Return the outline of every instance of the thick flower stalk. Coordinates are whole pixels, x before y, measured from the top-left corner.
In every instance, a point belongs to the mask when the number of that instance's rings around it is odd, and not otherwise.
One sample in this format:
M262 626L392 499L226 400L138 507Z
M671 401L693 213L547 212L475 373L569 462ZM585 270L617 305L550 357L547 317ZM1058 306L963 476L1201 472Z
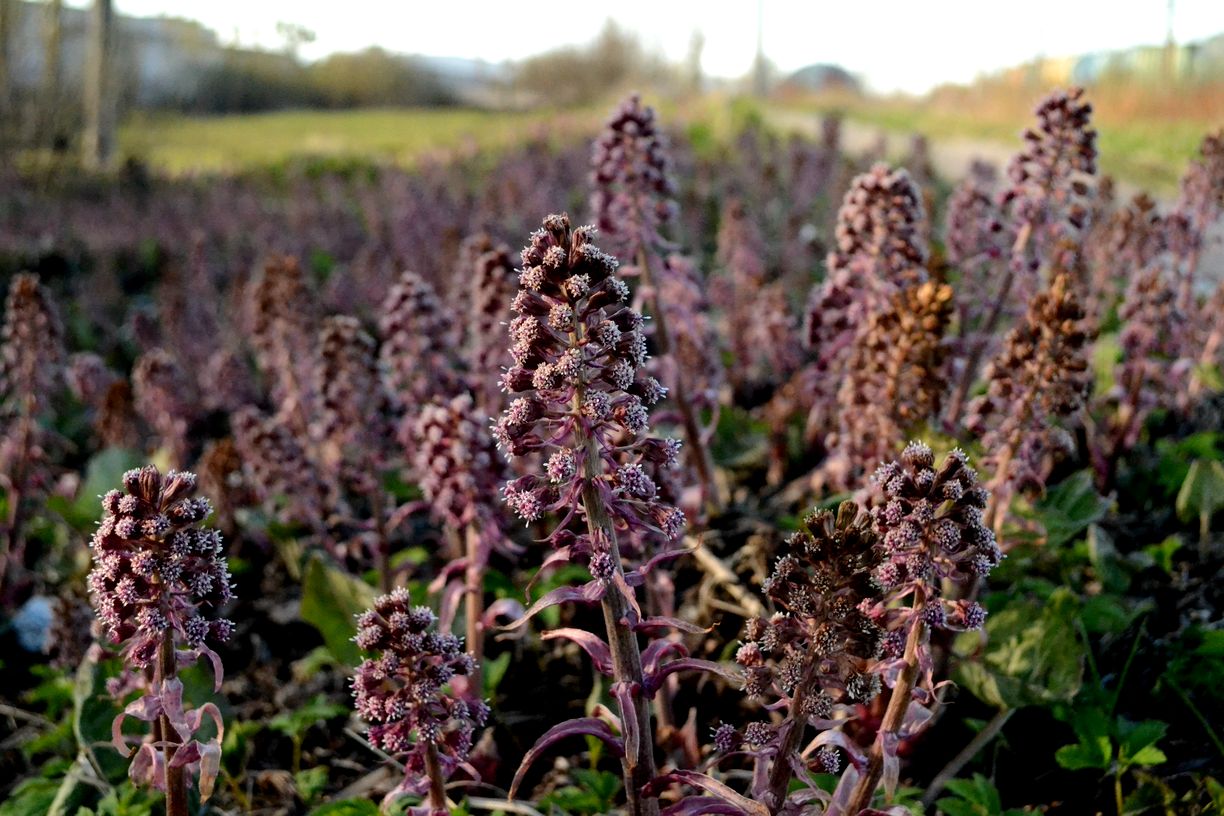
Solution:
M607 740L621 756L630 813L657 814L657 801L640 793L655 775L648 701L668 674L690 665L681 659L657 666L662 654L639 650L636 632L643 624L634 588L659 560L679 554L669 546L634 570L622 563L623 543L650 535L670 544L686 527L683 512L662 502L645 466L674 462L679 444L646 436L649 406L663 397L664 388L640 371L647 359L641 315L625 305L629 289L616 274L617 261L591 243L591 228L571 229L567 215L551 215L522 252L521 288L512 306L518 316L510 323L514 364L503 377L503 388L517 396L493 428L498 445L512 456L539 455L545 472L514 479L503 489L507 505L527 523L552 513L561 519L547 539L556 549L545 565L573 561L586 564L595 580L581 588L564 587L540 599L523 620L546 606L567 601L602 604L607 641L574 629L553 634L577 640L593 657L600 669L614 678L613 692L620 704L623 740L613 736L604 721L582 720L565 723L548 733L525 760L515 787L529 763L544 746L566 734L587 733ZM655 626L685 625L669 620Z
M654 324L657 354L672 365L665 364L663 376L678 413L688 446L688 458L699 479L704 497L715 505L720 504L714 470L693 393L698 390L688 369L669 360L678 345L685 343L692 330L684 321L683 306L673 308L668 297L678 286L702 286L700 278L692 276L683 281L670 280L679 272L665 257L671 246L662 232L678 214L666 140L658 130L653 109L643 105L636 93L624 101L610 118L592 151L592 207L596 225L614 255L626 261L619 269L621 276L640 276L639 294Z
M901 290L926 282L927 247L922 237L926 218L919 189L904 169L890 170L887 165L879 164L853 180L838 213L835 249L828 255L826 280L814 286L809 296L804 329L805 341L816 357L813 366L821 376L803 377L804 383L818 390L806 397L812 413L808 424L814 429L831 425L839 378L825 373L843 371L857 337L869 324L873 316L887 308L891 299Z
M983 522L982 513L989 497L961 450L953 451L936 469L933 451L923 443L911 442L899 460L882 465L873 478L884 496L872 512L882 560L874 567L874 582L884 590L883 602L861 605L858 609L887 631L882 644L883 660L876 668L893 691L864 770L843 813L856 814L868 806L881 779L889 797L897 785L899 766L896 750L902 736L913 736L928 718L933 695L930 629L973 630L983 626L986 611L974 601L941 598L945 586L969 588L985 577L1003 558L992 532Z
M983 447L990 452L985 467L994 473L988 485L992 501L986 512L987 523L1000 530L1013 494L1040 488L1044 484L1047 458L1074 444L1059 422L1070 419L1082 408L1092 382L1086 354L1088 337L1084 325L1084 314L1065 274L1058 274L1049 288L1034 297L1024 321L1009 333L1003 349L989 367L987 392L970 405L967 423L971 431L982 436Z
M225 642L233 632L232 622L215 614L217 609L234 598L219 532L199 526L212 510L207 499L192 498L196 479L192 473L171 471L163 478L153 465L124 473L124 491L112 490L102 497L104 516L91 542L94 565L88 580L94 610L111 643L117 645L128 668L143 675L144 694L115 719L112 738L117 749L128 755L133 739L122 734L123 721L129 716L152 724L151 733L142 738L128 773L136 784L148 784L167 794L167 816L187 816L186 769L198 774L201 799L206 800L211 794L219 766L223 724L218 710L211 702L193 710L184 708L182 684L176 670L206 656L213 666L216 690L221 689L222 663L207 643ZM214 721L217 734L205 743L194 737L206 715Z
M406 270L388 292L383 302L379 319L381 342L379 352L384 388L401 409L409 409L423 404L436 396L448 396L458 391L460 385L454 366L454 352L457 346L458 333L453 313L442 304L433 288L416 273Z
M40 423L51 409L51 400L61 383L65 356L62 326L49 293L34 275L18 274L12 278L5 304L4 323L0 331L0 419L4 429L0 434L0 485L6 494L7 506L0 552L0 592L10 566L21 566L24 556L23 526L28 503L38 495L47 492L51 478L47 450L50 439Z
M1058 272L1082 267L1080 253L1083 233L1089 225L1096 170L1096 131L1090 127L1092 108L1083 98L1083 89L1074 88L1068 91L1056 91L1045 98L1036 109L1037 127L1024 132L1025 147L1014 156L1007 170L1010 185L1000 199L1010 244L1008 264L988 312L982 320L980 339L970 350L948 407L946 422L949 427L956 427L987 347L1014 295L1022 303L1030 300L1044 267L1051 281ZM1081 295L1088 282L1079 280L1071 282Z
M723 314L725 336L729 338L733 362L728 372L734 386L739 391L749 388L756 377L769 375L768 355L772 349L755 347L751 339L760 316L755 307L767 280L764 238L743 201L735 196L725 200L720 216L717 238L717 262L723 273L713 282L711 297Z
M132 382L136 411L154 431L160 448L169 454L174 464L184 466L192 460L192 444L190 428L200 417L200 404L193 387L174 358L163 349L155 348L141 355L137 360L132 373Z
M463 594L467 645L477 664L472 674L475 688L482 688L478 666L483 656L484 628L484 576L492 550L513 551L504 531L503 511L497 499L499 489L509 474L491 436L482 412L477 409L471 395L464 393L445 402L437 401L424 406L411 424L412 446L415 457L414 470L420 480L420 486L435 515L448 529L463 532L465 557L447 572L456 571L461 578L450 583L444 597L448 598L461 589Z
M944 334L951 318L952 288L929 280L898 293L885 311L876 314L856 342L850 355L848 373L840 388L838 429L825 440L829 456L822 470L827 485L838 490L850 489L878 463L894 454L911 431L937 414L944 389L943 364L945 355Z
M745 692L784 714L781 724L753 723L740 741L751 745L759 766L754 778L753 797L778 814L786 804L788 785L798 767L820 773L837 773L842 767L837 745L842 744L861 767L863 759L837 731L835 711L850 712L855 704L867 704L881 691L880 677L871 670L885 647L885 631L859 610L880 604L881 594L872 574L881 557L870 515L860 511L855 502L844 502L835 513L817 510L805 518L801 530L790 537L763 589L781 612L768 619L749 620L736 659L745 672ZM822 746L809 762L802 754L809 725L824 732Z
M436 632L437 617L428 607L412 606L408 591L400 588L375 600L374 608L358 616L356 642L362 650L378 653L358 666L352 680L355 710L369 725L370 743L403 762L405 777L387 796L384 803L408 793L425 797L424 806L407 811L415 816L435 816L452 812L445 793L445 782L457 769L466 765L474 730L484 725L490 711L470 682L477 665L472 656L464 652L461 638Z

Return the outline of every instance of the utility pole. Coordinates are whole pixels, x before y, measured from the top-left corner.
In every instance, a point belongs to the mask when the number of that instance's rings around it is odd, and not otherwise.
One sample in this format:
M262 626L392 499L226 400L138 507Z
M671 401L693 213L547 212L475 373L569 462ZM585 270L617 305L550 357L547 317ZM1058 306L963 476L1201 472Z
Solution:
M39 139L47 143L54 142L61 135L56 132L61 125L63 101L62 84L62 12L63 0L48 0L45 10L44 31L44 61L41 82L41 99L39 103Z
M100 169L108 165L114 150L115 117L113 63L113 13L112 0L95 0L90 14L89 31L84 81L84 99L85 129L83 135L83 162L88 169Z
M1173 80L1176 67L1176 46L1174 32L1175 0L1167 0L1167 8L1166 25L1167 31L1164 52L1164 59L1163 72L1166 80Z
M764 98L768 91L768 66L766 61L763 42L764 16L764 0L757 0L757 44L753 70L753 92L758 97Z
M0 0L0 156L5 156L10 143L10 139L15 133L14 125L16 120L13 109L14 96L12 85L12 49L15 39L13 30L16 23L16 8L11 0Z

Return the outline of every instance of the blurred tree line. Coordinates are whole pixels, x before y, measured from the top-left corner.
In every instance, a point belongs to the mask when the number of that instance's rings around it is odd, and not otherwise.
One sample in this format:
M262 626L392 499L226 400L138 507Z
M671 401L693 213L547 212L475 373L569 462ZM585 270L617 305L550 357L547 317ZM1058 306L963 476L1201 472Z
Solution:
M470 60L400 55L375 47L352 53L337 53L312 63L301 58L298 50L315 38L311 30L287 22L277 26L284 45L278 49L254 49L224 46L215 32L194 21L170 18L130 18L112 9L112 0L92 0L86 9L66 5L60 0L0 0L0 158L14 149L49 148L60 154L78 146L88 163L105 163L113 148L115 123L133 109L201 114L247 113L295 108L343 109L348 108L464 105L495 108L562 107L596 102L631 85L684 92L701 88L699 38L684 65L673 66L644 47L635 35L609 21L594 40L584 45L562 47L515 63L493 64Z

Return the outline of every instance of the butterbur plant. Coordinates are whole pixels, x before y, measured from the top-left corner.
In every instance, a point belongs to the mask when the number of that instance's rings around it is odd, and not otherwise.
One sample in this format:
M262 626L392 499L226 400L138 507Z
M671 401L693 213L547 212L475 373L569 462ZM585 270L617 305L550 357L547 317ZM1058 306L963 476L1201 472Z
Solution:
M423 492L431 504L434 513L448 529L462 532L465 556L443 570L444 579L456 573L459 579L448 581L443 595L444 623L447 627L453 614L455 594L463 593L467 644L477 664L472 673L475 688L481 688L479 663L483 655L484 623L484 575L493 549L516 553L504 532L503 509L497 501L498 491L508 473L482 415L477 409L471 394L462 394L447 401L435 401L423 407L411 425L412 445L415 452L415 469Z
M666 140L658 130L653 109L643 105L638 95L632 95L618 107L593 147L592 166L593 193L591 203L597 225L613 253L626 261L619 271L640 276L639 294L654 321L656 347L660 356L672 355L694 333L681 306L674 307L667 296L678 286L701 284L694 276L678 282L671 279L684 273L664 257L671 246L661 232L675 218L677 209ZM704 497L716 505L720 503L712 461L694 400L694 373L673 361L662 378L668 383L688 444L689 457L700 481Z
M838 744L858 767L863 767L863 755L838 729L836 712L851 713L855 704L867 704L881 691L880 677L870 671L885 649L885 631L859 609L872 608L881 601L881 591L872 573L881 558L871 517L852 501L841 503L836 512L816 511L805 518L801 530L788 538L783 552L762 589L781 612L771 617L750 620L735 658L745 672L745 693L784 715L781 723L758 722L751 724L725 748L739 742L756 758L757 768L753 778L753 798L777 814L786 806L791 778L813 772L838 773L843 765ZM809 725L822 730L818 749L810 761L803 756ZM817 790L814 785L801 792L791 806L799 806Z
M1087 334L1084 324L1084 313L1065 273L1057 275L1048 289L1039 293L1033 300L1023 322L1008 334L1002 350L989 367L987 392L970 403L967 426L980 436L989 455L985 466L994 472L989 483L992 501L986 511L987 523L1000 531L1011 498L1019 492L1035 492L1044 487L1049 458L1074 445L1072 438L1059 423L1073 418L1083 406L1092 379L1086 355Z
M172 470L163 477L153 465L124 473L124 491L113 490L101 497L104 515L91 542L94 566L88 580L92 604L109 640L137 680L143 694L115 719L112 729L114 746L127 756L137 746L128 774L134 782L165 792L168 816L187 816L187 770L196 773L202 801L210 798L219 769L223 723L216 705L207 702L194 710L186 706L178 670L206 656L212 665L216 691L221 690L222 662L208 644L228 641L234 625L215 612L234 597L220 533L200 525L212 510L207 499L193 498L195 475ZM150 732L138 738L123 734L124 721L130 717L149 723ZM206 717L212 720L216 733L209 738L198 735Z
M50 401L61 380L64 360L63 329L49 293L34 275L19 274L13 277L5 303L4 323L0 333L0 418L5 428L0 434L0 484L6 495L7 510L0 553L0 593L11 564L20 566L24 558L23 526L28 500L47 491L50 479L48 448L51 438L39 422L51 408Z
M373 608L358 616L356 642L361 649L377 654L363 661L351 680L356 712L369 724L368 736L373 745L403 762L405 777L385 798L386 803L408 793L423 796L423 806L407 810L414 816L436 816L450 813L444 783L459 767L465 767L475 729L484 725L490 711L481 698L468 693L477 661L464 651L461 638L436 632L437 616L427 607L411 605L409 593L401 587L376 599Z
M641 792L655 775L648 701L670 672L715 665L688 659L679 645L663 639L640 651L636 633L644 628L693 627L671 619L643 619L635 593L648 570L680 552L667 545L632 569L621 559L624 545L645 534L672 543L685 529L684 513L658 499L656 486L643 465L673 463L680 447L673 441L647 437L648 407L660 399L665 391L654 379L639 373L647 358L640 314L627 306L628 288L616 275L616 260L591 243L591 227L572 229L566 215L550 215L522 253L521 288L512 305L517 316L510 324L514 364L503 377L503 388L517 396L493 428L499 446L512 456L537 455L544 471L509 481L503 490L507 504L523 521L532 522L550 514L561 518L546 539L554 548L544 566L573 562L587 565L594 579L582 587L561 587L535 602L519 624L542 609L563 602L600 603L608 641L582 630L564 629L547 635L575 640L613 680L612 691L620 707L619 738L604 720L589 718L562 723L545 734L524 760L510 794L514 794L529 764L546 746L568 735L585 734L603 739L620 756L630 814L657 814L657 801ZM666 654L680 654L668 663L660 662Z
M982 521L989 495L961 450L951 452L937 468L932 450L921 442L910 442L899 460L883 464L873 477L883 499L871 510L882 557L874 572L875 583L884 590L882 601L860 605L859 610L885 630L881 662L875 667L891 690L889 702L864 769L843 812L856 815L869 804L881 779L889 797L895 789L899 774L898 746L902 737L917 734L931 714L933 662L928 644L931 629L972 630L982 627L986 611L974 601L944 597L944 586L967 590L986 577L1003 558L993 533Z

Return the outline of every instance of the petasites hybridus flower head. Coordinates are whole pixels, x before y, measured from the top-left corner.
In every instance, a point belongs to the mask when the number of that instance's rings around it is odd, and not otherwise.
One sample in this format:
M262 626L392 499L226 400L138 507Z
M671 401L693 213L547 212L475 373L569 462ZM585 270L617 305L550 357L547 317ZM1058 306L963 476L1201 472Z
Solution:
M610 576L607 542L592 541L589 533L570 530L581 511L583 487L595 489L618 529L659 534L666 540L676 539L685 527L683 512L660 501L646 464L672 465L679 450L677 442L647 437L648 407L663 397L666 389L642 371L647 359L642 316L627 306L628 288L615 274L617 261L592 243L590 227L572 229L566 215L551 215L522 252L521 288L512 305L517 316L510 323L512 366L503 376L503 388L515 398L493 428L498 446L514 457L536 452L544 462L544 472L510 481L504 490L507 505L528 523L555 511L565 519L550 537L555 546L569 546L571 554L589 557L598 578Z
M401 760L405 766L405 779L393 793L422 793L429 789L428 769L429 755L435 756L445 778L466 761L472 742L473 731L485 723L489 709L482 700L466 695L466 679L475 669L475 660L465 652L461 638L436 632L437 617L428 607L412 606L408 591L401 588L377 598L373 608L358 616L356 642L362 650L375 653L358 667L352 681L356 712L369 724L369 738L374 745Z
M94 565L88 579L93 606L111 642L119 646L130 667L142 669L152 665L167 629L173 630L175 642L214 658L206 643L226 642L234 627L229 620L216 616L216 610L234 597L220 533L200 525L212 511L208 499L192 497L197 482L193 473L170 471L164 477L152 465L124 473L124 491L113 490L102 496L103 518L91 541ZM218 676L221 664L214 660Z

